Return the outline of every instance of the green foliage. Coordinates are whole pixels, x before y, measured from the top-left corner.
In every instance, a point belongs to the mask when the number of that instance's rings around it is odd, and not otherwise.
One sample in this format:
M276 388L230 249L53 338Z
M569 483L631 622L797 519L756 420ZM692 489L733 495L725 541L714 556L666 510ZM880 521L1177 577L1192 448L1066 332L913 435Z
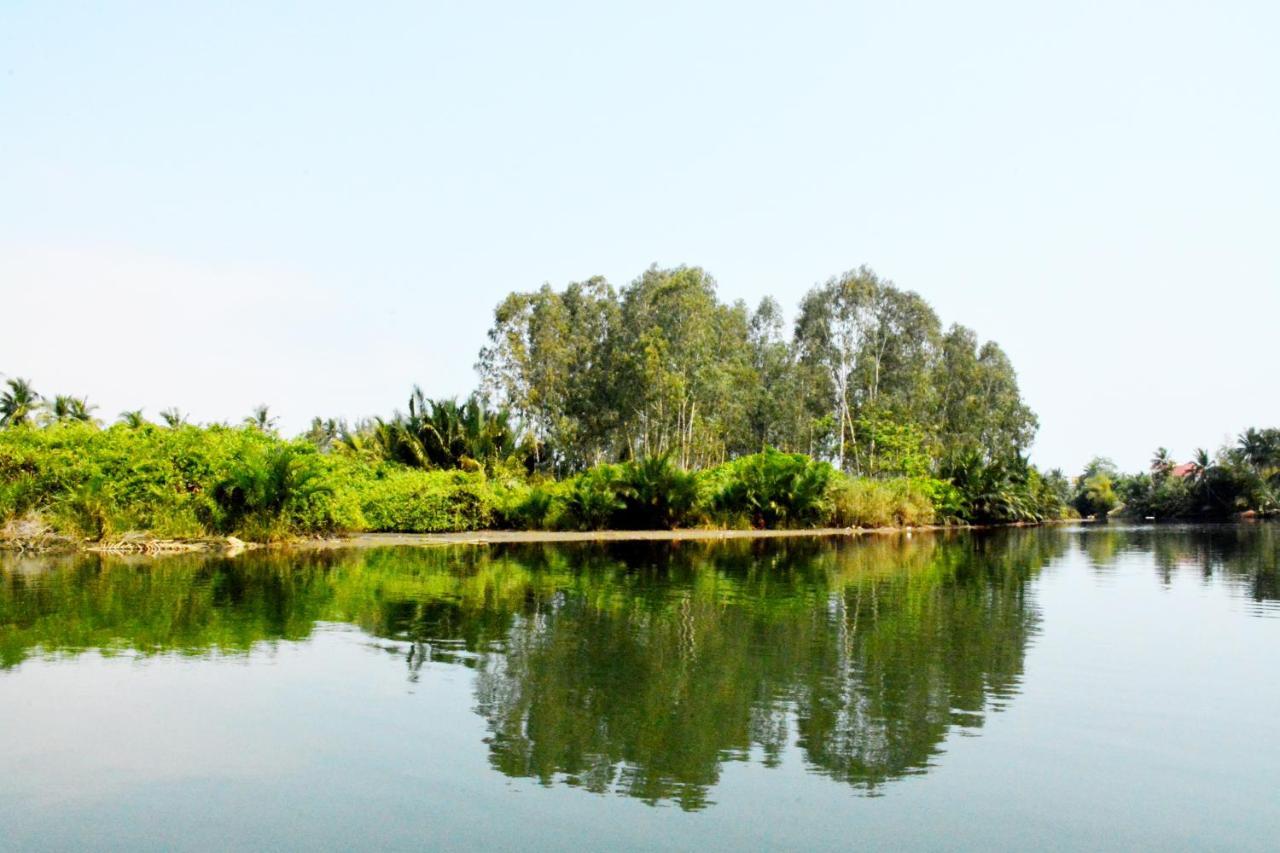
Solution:
M407 416L398 412L389 420L376 419L354 434L343 435L343 443L351 449L369 448L382 460L424 469L493 470L515 461L521 462L534 453L533 449L519 437L519 427L508 409L489 409L476 395L460 405L456 399L427 399L420 388L415 387L409 399ZM309 434L314 442L325 437L326 425L317 418Z
M256 539L358 528L362 523L351 493L353 479L344 460L322 456L304 444L283 441L256 429L182 426L165 430L150 424L131 426L123 422L101 430L82 422L64 422L37 429L26 427L0 430L0 511L10 517L42 512L65 531L94 539L135 530L172 538L237 532Z
M652 268L618 291L601 279L510 295L499 306L478 364L486 396L512 408L536 439L535 467L563 476L605 462L670 454L679 468L702 469L772 446L834 462L837 468L866 476L935 476L950 459L974 452L990 463L1019 455L1034 436L1037 420L1022 401L1014 369L1000 347L957 325L944 333L937 315L919 295L900 289L864 267L832 279L805 296L790 335L777 302L765 298L755 312L718 300L714 278L698 267Z
M1067 514L1064 479L1059 472L1047 480L1022 457L987 461L977 450L970 450L953 458L945 470L960 498L960 516L968 521L979 523L1031 523L1062 518Z
M1084 517L1092 516L1104 518L1121 503L1114 487L1118 477L1113 465L1107 460L1098 459L1091 463L1079 480L1079 484L1074 503L1076 509Z
M568 490L564 497L564 510L560 523L585 530L609 528L628 506L622 495L625 489L622 465L599 465L578 475L570 481Z
M619 467L618 492L623 507L613 514L614 526L625 529L667 529L687 525L695 519L694 514L699 495L696 474L681 468L674 461L671 453L626 462Z
M78 398L68 395L57 395L48 405L48 416L55 421L71 421L87 423L95 423L92 412L97 407L88 403L86 398L82 397Z
M41 398L28 379L12 378L5 382L7 390L0 394L0 426L15 427L28 423L40 404Z
M366 529L378 531L413 532L438 532L483 529L492 524L496 501L483 473L456 471L426 471L388 466L358 485L361 507Z
M339 498L335 478L330 476L322 459L311 447L298 443L256 447L233 463L226 475L215 484L211 494L216 511L210 515L211 526L223 533L241 533L252 539L264 541L284 538L295 532L328 533L358 525L359 519L350 501ZM252 429L263 430L261 426L253 424Z
M873 528L895 526L918 526L932 524L944 517L939 514L934 503L935 495L946 497L950 485L942 481L927 479L896 478L885 481L846 476L839 477L832 491L832 523L836 526Z
M800 454L787 454L770 448L761 453L739 458L719 467L708 474L711 494L710 503L713 510L724 520L744 519L752 527L761 528L817 526L824 523L830 517L831 503L829 492L836 472L830 465Z
M1074 502L1082 514L1097 513L1104 505L1131 518L1163 520L1170 519L1222 520L1244 512L1267 517L1280 511L1280 430L1250 428L1240 435L1235 445L1221 448L1215 455L1202 448L1195 451L1192 461L1183 466L1177 466L1168 450L1160 448L1153 457L1149 472L1122 476L1107 460L1094 460L1078 479ZM1107 495L1109 482L1114 495Z
M554 530L569 522L566 493L573 483L546 481L501 490L495 512L495 523L501 526L524 530Z

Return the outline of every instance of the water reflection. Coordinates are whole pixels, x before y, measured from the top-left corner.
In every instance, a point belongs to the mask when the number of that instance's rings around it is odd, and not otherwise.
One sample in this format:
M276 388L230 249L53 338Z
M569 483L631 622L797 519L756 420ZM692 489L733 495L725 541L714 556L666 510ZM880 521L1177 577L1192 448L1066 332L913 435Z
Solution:
M108 654L240 655L282 641L305 640L320 622L354 623L403 655L410 679L429 678L428 660L475 670L475 709L486 721L490 764L507 775L701 809L727 761L752 760L774 765L793 744L812 770L872 794L897 777L925 771L952 727L975 728L1016 693L1038 612L1027 596L1027 578L1068 547L1068 532L1012 530L983 535L923 536L851 542L799 540L705 544L373 550L212 559L180 557L149 561L85 556L59 562L9 560L0 567L0 667L13 669L32 656L61 657L92 649Z
M1280 603L1280 524L1263 522L1244 524L1168 525L1103 525L1086 527L1081 531L1079 542L1095 569L1108 570L1124 555L1139 554L1153 561L1162 583L1168 587L1178 573L1194 572L1207 581L1216 580L1241 591L1257 603Z

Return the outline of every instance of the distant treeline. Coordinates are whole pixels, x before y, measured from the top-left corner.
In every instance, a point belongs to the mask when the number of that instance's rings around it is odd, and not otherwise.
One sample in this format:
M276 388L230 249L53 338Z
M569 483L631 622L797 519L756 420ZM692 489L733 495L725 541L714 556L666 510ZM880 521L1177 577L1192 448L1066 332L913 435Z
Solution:
M163 411L158 426L137 410L121 413L118 423L102 430L85 398L59 395L45 400L27 380L9 379L0 405L0 524L34 515L91 538L140 529L173 536L236 532L259 539L340 530L452 530L496 525L539 529L691 526L871 526L959 521L1037 521L1070 513L1071 485L1060 472L1040 473L1024 457L1037 421L1022 400L1013 368L1000 348L958 325L945 329L927 302L861 268L810 290L790 331L776 302L767 298L755 309L719 301L712 278L699 268L650 269L619 291L601 279L510 295L500 304L478 363L482 387L467 400L433 399L415 388L405 411L354 423L318 418L298 440L281 440L266 405L237 425L193 426L176 408Z
M1106 516L1113 513L1136 519L1223 519L1246 513L1264 516L1280 515L1280 428L1249 428L1238 436L1235 444L1222 447L1213 456L1204 448L1196 450L1191 461L1178 464L1166 448L1159 448L1153 456L1148 471L1123 475L1109 459L1095 458L1078 479L1072 504L1083 515Z

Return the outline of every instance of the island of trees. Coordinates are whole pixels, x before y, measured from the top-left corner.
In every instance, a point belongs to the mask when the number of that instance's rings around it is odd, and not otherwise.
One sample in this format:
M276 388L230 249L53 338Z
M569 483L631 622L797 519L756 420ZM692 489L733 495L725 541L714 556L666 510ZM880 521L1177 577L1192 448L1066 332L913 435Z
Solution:
M560 529L723 527L869 527L950 523L1036 522L1074 514L1104 515L1121 507L1148 516L1275 510L1280 454L1275 430L1256 432L1263 444L1224 451L1187 477L1159 470L1126 478L1101 459L1073 482L1060 471L1039 472L1025 456L1038 422L1020 395L1014 368L1000 347L959 324L945 327L926 301L862 268L831 279L806 294L790 329L777 302L766 298L756 307L720 301L713 277L698 267L651 268L620 289L599 278L510 295L500 303L477 363L481 386L466 400L431 398L415 387L404 410L352 423L317 417L302 437L282 438L266 405L239 424L192 424L176 409L163 410L158 423L133 410L104 427L85 398L40 395L26 379L10 378L0 399L0 524L8 541L113 540L132 532L171 539L231 535L258 541L355 531L433 532L487 528Z

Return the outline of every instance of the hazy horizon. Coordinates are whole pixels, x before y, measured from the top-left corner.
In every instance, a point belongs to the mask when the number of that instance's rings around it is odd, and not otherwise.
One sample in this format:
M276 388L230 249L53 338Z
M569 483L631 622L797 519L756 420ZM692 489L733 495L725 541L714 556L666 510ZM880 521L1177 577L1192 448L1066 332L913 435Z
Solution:
M805 290L861 263L1007 350L1041 425L1032 461L1074 473L1095 454L1136 470L1162 445L1184 460L1200 445L1213 449L1248 426L1279 426L1274 327L1280 312L1279 62L1270 43L1280 9L1260 2L1199 6L1114 3L1034 9L1011 2L901 6L689 4L494 6L308 4L204 9L131 2L91 10L71 4L16 4L0 13L0 242L0 374L30 378L41 393L87 395L108 422L124 409L178 407L198 420L237 420L265 402L293 434L317 415L353 419L401 408L415 382L433 396L464 395L476 385L473 365L498 301L508 292L602 275L621 287L650 266L700 265L716 276L722 301L775 296L792 319Z

